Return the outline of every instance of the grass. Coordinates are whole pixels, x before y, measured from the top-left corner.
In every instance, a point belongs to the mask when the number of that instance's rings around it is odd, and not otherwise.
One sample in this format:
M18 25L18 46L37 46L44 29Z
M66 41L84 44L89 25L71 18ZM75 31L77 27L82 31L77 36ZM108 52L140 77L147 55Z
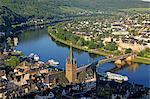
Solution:
M134 62L147 64L150 64L150 58L146 58L138 56L134 59Z

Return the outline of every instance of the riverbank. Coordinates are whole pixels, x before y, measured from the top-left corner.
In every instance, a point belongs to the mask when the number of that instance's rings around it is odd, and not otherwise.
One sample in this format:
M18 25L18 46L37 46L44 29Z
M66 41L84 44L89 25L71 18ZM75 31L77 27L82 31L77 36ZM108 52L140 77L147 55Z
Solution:
M133 60L133 61L137 63L150 64L150 58L146 58L138 56Z
M108 56L110 54L103 52L98 51L91 49L87 49L89 48L79 46L77 45L73 45L71 42L62 40L63 39L60 39L51 33L48 34L51 36L57 43L57 41L64 44L68 46L70 46L77 49L85 51L89 53L94 54L105 56Z
M57 37L51 33L48 34L54 39L54 40L64 44L68 46L71 46L77 49L85 51L89 53L94 54L105 56L109 56L110 54L103 51L101 51L93 49L88 49L88 48L76 45L75 45L68 41L65 41ZM144 64L150 64L150 59L148 58L141 57L137 56L133 61L134 62Z

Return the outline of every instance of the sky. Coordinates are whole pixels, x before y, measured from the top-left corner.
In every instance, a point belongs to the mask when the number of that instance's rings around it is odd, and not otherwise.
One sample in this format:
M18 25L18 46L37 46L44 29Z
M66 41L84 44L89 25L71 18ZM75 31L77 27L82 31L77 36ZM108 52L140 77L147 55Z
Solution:
M144 1L150 2L150 0L141 0Z

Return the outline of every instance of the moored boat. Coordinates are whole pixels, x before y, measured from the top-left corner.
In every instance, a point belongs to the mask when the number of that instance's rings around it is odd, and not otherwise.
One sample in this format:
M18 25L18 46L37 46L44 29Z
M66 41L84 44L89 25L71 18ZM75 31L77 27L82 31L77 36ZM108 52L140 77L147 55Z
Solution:
M106 73L108 79L120 81L128 81L128 77L126 76L124 76L122 75L109 72Z
M52 59L50 60L48 60L48 64L54 66L58 66L59 64L60 63Z

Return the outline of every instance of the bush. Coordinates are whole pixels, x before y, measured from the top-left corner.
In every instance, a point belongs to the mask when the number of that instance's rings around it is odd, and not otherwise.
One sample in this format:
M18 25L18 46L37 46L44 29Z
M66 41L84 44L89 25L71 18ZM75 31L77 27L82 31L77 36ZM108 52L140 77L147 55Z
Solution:
M114 51L118 49L117 48L116 43L112 42L113 43L108 43L105 47L106 50Z
M139 53L138 52L138 56L149 58L150 58L150 49L148 48L144 50Z
M90 41L88 46L90 49L94 49L98 48L98 45L92 41Z

